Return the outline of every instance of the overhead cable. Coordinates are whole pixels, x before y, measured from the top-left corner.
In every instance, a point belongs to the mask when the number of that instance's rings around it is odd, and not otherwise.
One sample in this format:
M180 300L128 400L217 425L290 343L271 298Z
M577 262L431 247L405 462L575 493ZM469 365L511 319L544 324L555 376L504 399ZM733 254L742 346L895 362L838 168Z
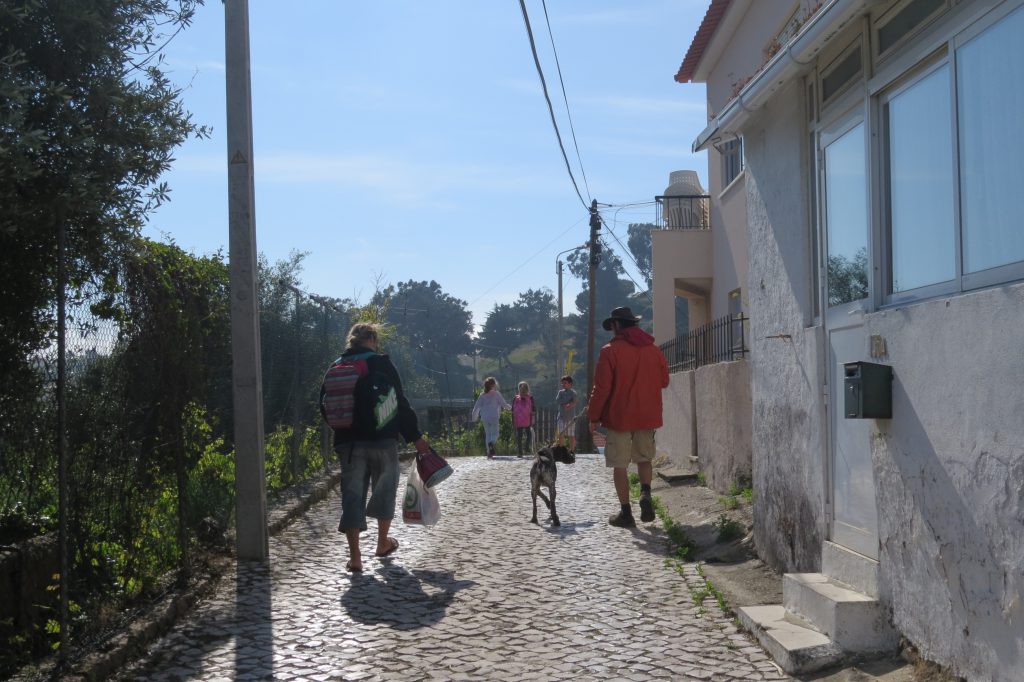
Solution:
M483 292L473 301L468 304L470 307L483 298L488 293L497 287L497 286L510 277L543 252L552 244L589 217L588 215L581 218L560 233L555 237L513 270L493 284L492 286Z
M532 30L524 0L519 0L527 32L536 69L540 80L552 123L566 167L574 188L584 208L589 211L590 205L583 197L572 171L557 123L552 104L538 55Z
M563 78L551 28L546 5L546 0L542 0L542 4L557 71L565 105L571 133L585 188L587 192L587 196L590 197L589 187L575 134L571 113L568 102Z

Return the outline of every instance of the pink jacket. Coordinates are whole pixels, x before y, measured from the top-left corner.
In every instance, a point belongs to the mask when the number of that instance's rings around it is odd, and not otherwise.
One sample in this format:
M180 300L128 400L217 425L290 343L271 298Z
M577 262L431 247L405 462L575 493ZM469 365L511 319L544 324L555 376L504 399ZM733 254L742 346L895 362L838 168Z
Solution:
M513 426L517 428L524 428L532 425L532 420L535 409L534 403L532 395L522 396L517 394L514 398L512 404L512 414Z

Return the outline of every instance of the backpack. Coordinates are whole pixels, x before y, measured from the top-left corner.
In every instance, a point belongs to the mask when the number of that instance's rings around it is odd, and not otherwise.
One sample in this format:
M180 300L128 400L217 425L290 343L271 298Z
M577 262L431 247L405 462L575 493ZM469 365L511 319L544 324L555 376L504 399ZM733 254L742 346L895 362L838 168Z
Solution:
M325 373L321 389L321 409L326 422L333 429L351 429L357 425L379 431L387 427L397 414L398 409L397 392L389 376L384 372L372 371L368 359L377 354L370 351L338 358Z
M347 356L343 356L334 361L324 376L321 389L321 407L326 422L333 429L349 429L353 427L355 407L355 389L359 379L367 376L369 372L367 360L374 353L366 352Z

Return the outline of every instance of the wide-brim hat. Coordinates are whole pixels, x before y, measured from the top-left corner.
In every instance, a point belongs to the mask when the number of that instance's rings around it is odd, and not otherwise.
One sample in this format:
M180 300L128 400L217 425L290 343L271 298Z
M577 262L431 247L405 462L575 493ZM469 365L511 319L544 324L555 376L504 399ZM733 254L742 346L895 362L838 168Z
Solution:
M633 323L639 322L642 318L634 315L629 307L619 307L612 310L609 317L602 322L603 330L610 331L612 327L612 322L616 320L621 321L627 321Z

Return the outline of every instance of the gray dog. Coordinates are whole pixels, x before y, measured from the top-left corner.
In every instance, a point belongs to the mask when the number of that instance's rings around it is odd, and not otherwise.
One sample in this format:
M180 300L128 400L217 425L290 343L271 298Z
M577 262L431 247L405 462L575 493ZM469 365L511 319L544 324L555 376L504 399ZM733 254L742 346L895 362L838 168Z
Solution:
M537 516L537 500L538 494L550 510L551 526L561 526L556 510L555 503L556 494L555 489L557 474L556 462L575 464L575 455L562 445L552 445L539 450L530 471L531 489L533 509L532 523L538 523ZM549 497L544 494L542 487L547 487Z

